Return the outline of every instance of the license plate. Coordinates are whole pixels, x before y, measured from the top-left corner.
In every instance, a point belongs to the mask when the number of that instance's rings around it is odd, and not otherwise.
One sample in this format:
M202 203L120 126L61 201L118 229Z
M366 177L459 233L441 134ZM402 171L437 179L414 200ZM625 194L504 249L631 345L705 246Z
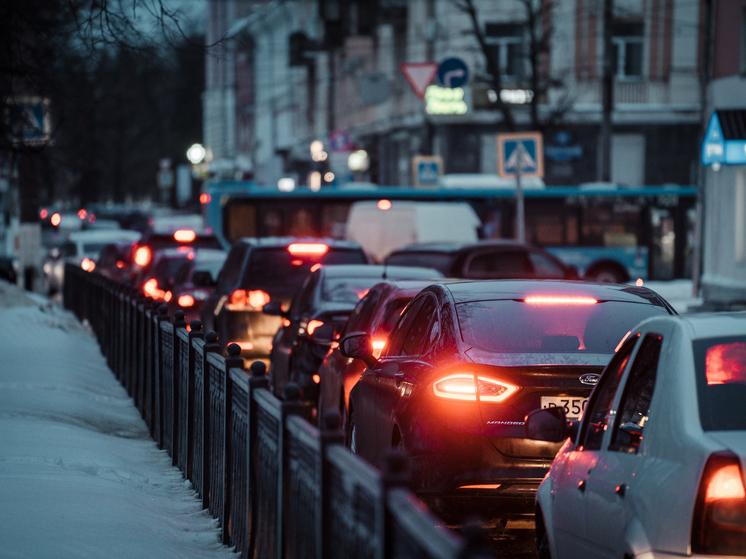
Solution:
M566 417L573 419L576 419L580 417L585 409L588 399L583 397L563 397L543 396L541 399L541 408L562 407L565 409Z

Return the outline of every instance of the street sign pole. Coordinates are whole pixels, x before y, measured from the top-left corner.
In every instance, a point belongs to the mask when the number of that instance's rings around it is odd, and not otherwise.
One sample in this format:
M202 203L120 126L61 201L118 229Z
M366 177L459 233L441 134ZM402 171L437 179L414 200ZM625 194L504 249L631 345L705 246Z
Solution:
M516 210L517 214L516 219L516 239L520 242L525 242L525 217L524 198L521 180L521 164L519 164L516 169Z

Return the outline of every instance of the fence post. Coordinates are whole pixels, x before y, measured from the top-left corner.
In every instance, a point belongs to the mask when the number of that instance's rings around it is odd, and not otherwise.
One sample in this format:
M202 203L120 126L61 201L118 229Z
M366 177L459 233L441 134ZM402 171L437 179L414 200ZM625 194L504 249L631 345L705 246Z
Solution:
M316 530L319 535L317 540L316 559L323 559L332 555L331 551L333 547L330 518L331 518L331 473L327 458L329 445L344 445L344 435L341 429L341 418L339 412L330 409L322 417L320 437L319 469L320 473L320 490L319 509L317 513L317 523Z
M249 366L248 411L247 469L248 478L247 482L248 492L246 517L249 524L249 534L248 557L253 558L255 553L256 545L257 515L257 508L258 504L256 499L258 479L258 474L256 464L256 456L254 452L258 445L257 436L258 431L257 426L257 404L253 396L254 390L269 390L269 380L266 374L266 366L264 362L257 360Z
M165 304L160 304L157 309L157 314L152 322L152 326L155 330L152 337L153 341L152 360L152 371L154 391L153 408L154 437L160 449L164 449L164 417L163 419L164 405L163 372L162 368L163 356L163 337L160 323L164 321L169 321L168 308Z
M404 454L395 450L388 453L386 457L382 479L383 490L384 538L383 555L385 559L390 559L393 555L393 551L394 547L393 536L395 532L392 527L394 520L390 512L388 504L390 490L400 488L409 488L410 484L409 458Z
M172 466L178 465L178 458L180 450L179 443L179 437L181 426L179 422L180 414L181 360L181 352L176 350L179 346L177 343L178 335L176 330L186 328L185 315L182 310L178 310L174 313L173 336L173 381L172 396L173 400L171 408L172 417Z
M205 335L205 344L203 348L203 412L202 477L203 486L202 490L203 508L209 508L209 496L212 489L209 485L210 484L211 456L210 450L211 446L211 413L210 392L209 388L210 384L210 370L207 359L208 353L212 352L216 353L220 351L220 347L217 342L218 336L216 332L212 331L208 331Z
M289 498L289 478L290 474L289 465L289 456L290 442L287 433L287 418L292 415L302 415L303 405L300 399L300 390L296 383L290 382L285 387L283 391L283 400L281 404L281 412L280 435L278 447L279 453L278 505L277 530L277 545L278 559L284 559L286 547L284 537L286 520L285 515Z
M223 431L224 437L223 445L224 451L224 464L223 511L220 519L222 530L223 544L230 545L230 539L228 521L232 505L231 498L233 482L232 461L233 453L232 442L233 420L232 416L233 408L233 385L230 375L230 368L239 368L243 370L243 359L241 355L241 347L234 343L230 343L226 348L225 367L223 373L225 377L225 410L224 419L225 423Z
M195 363L196 355L192 343L193 338L204 338L201 321L195 319L190 322L188 355L189 362L188 369L189 375L188 408L184 415L187 419L187 467L186 478L193 481L194 453L194 424L191 420L194 408L195 392Z

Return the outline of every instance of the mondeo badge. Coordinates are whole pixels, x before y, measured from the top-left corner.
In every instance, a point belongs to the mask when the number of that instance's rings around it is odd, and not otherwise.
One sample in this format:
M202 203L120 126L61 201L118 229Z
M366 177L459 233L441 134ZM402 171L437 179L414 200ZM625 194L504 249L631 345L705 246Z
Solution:
M582 384L591 385L595 385L598 381L601 375L593 373L587 373L580 376L579 379Z

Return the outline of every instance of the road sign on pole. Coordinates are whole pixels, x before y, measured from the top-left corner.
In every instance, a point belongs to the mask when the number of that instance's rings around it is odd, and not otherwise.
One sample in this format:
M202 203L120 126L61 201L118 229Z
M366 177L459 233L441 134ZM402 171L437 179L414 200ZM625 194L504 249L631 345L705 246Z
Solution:
M469 81L469 70L467 65L462 59L455 57L445 58L438 66L437 73L438 80L443 87L450 88L456 88L464 86Z
M504 178L515 177L519 172L522 177L536 177L543 178L544 171L542 134L538 132L524 132L520 133L497 134L498 175Z
M414 156L412 162L413 182L415 186L436 186L440 177L443 172L443 159L439 156Z
M400 69L413 91L420 99L423 99L427 88L432 82L438 70L438 63L434 62L422 62L418 63L404 63L400 64Z
M542 135L538 132L527 132L521 133L497 134L498 166L498 175L503 178L516 177L516 227L515 238L521 242L525 241L525 220L524 197L521 182L521 177L543 177L543 154Z

